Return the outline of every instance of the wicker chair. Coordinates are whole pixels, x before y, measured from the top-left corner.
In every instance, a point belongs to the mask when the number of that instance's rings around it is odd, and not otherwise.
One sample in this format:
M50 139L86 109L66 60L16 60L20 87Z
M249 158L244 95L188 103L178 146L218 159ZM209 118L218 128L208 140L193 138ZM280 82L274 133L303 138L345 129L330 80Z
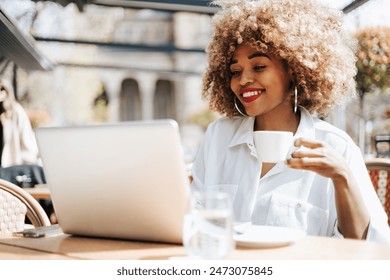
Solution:
M28 219L34 227L47 226L51 224L47 215L39 203L29 194L21 188L10 182L0 179L0 234L5 234L23 230L25 226L25 217L27 216Z
M388 222L390 226L390 159L382 158L376 158L370 159L365 161L370 177L379 198L383 206L388 217Z

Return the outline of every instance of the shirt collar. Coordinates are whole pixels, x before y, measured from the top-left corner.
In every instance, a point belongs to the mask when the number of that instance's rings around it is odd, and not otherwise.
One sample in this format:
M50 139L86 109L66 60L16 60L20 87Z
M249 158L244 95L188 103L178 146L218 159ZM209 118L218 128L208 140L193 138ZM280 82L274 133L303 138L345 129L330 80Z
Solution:
M228 147L231 147L242 144L252 144L253 146L253 134L255 118L253 117L244 117L246 118L241 118L243 119L234 136Z
M295 138L299 137L303 137L311 139L314 139L315 135L314 126L314 122L313 118L309 112L303 107L298 107L300 108L301 116L300 122L298 126L297 130L294 136Z

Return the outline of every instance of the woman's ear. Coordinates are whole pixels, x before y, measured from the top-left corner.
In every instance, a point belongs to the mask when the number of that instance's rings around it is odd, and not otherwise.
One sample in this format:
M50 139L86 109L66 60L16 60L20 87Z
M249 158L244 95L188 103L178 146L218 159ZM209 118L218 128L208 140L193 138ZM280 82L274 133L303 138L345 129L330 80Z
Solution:
M290 84L290 89L291 89L295 86L296 82L296 79L294 71L293 72L292 68L288 67L288 74L290 78L291 83Z
M295 82L295 74L291 67L288 66L288 73L292 81Z

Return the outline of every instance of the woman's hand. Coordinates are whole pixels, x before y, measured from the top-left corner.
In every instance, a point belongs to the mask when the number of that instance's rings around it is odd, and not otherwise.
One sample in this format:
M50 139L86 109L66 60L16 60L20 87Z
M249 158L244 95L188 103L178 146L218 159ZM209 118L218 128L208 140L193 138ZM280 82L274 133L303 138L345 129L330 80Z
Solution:
M342 156L330 146L323 142L311 140L303 138L298 138L294 143L296 147L303 146L292 153L292 158L287 160L286 163L290 168L309 170L318 174L336 181L343 178L346 179L349 173L349 167Z
M326 143L300 138L295 141L295 146L300 146L304 147L297 150L292 153L292 158L287 160L286 163L290 168L309 170L317 173L332 180L335 188L335 198L338 221L338 229L345 237L361 239L366 239L369 222L369 215L362 198L356 181L347 163L341 155Z

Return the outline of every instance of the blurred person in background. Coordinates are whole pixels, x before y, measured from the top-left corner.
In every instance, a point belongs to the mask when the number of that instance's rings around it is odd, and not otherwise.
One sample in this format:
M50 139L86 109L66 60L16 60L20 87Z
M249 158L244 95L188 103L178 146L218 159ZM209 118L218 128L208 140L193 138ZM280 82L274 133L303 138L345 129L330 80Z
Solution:
M34 132L32 128L30 120L26 112L20 103L16 101L12 85L8 80L0 79L0 137L1 141L0 152L0 178L24 188L28 188L33 187L37 184L45 184L46 181L42 165ZM52 223L56 223L56 219L51 201L49 200L39 200L39 202L49 216Z
M0 138L2 142L0 148L0 167L7 167L26 164L29 165L41 165L35 136L28 116L23 108L15 99L12 85L6 80L0 80Z

